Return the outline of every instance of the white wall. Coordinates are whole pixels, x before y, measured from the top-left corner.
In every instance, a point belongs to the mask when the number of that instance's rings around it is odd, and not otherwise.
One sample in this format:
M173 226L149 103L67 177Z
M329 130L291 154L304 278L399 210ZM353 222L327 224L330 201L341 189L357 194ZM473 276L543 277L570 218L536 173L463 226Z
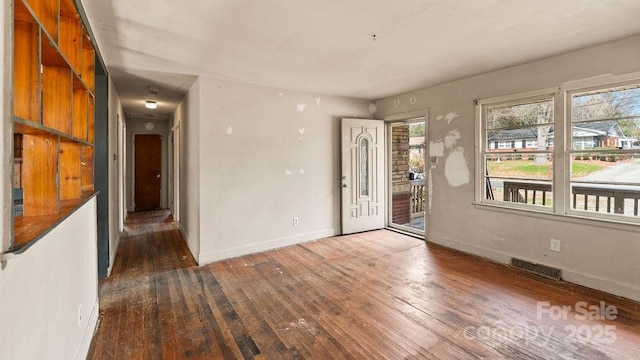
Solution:
M0 269L0 358L5 359L82 359L86 357L98 318L97 269L96 201L94 197L59 225L24 252L13 259L2 263ZM82 306L82 320L79 319L79 310Z
M524 212L502 212L474 207L474 185L475 109L473 100L506 95L556 86L571 81L595 77L606 79L607 74L622 74L640 71L640 36L626 39L510 68L388 98L377 102L378 116L382 117L429 108L429 142L440 142L453 130L458 130L461 136L452 149L446 149L437 166L431 169L433 181L432 208L428 217L428 240L440 244L504 262L515 257L560 268L566 280L640 301L640 227L607 224L593 221L572 221L559 217L536 217ZM460 150L465 158L458 173L447 176L445 164L451 155L460 156ZM561 239L562 251L558 253L549 250L550 238ZM459 182L450 178L465 175L465 161L470 180Z
M340 199L339 122L342 117L370 118L369 101L296 92L279 89L255 86L200 77L200 120L199 124L200 160L200 264L334 235L340 233ZM291 220L295 217L299 217L299 225L294 227ZM193 137L188 136L186 141L192 141Z
M109 101L108 146L109 166L108 164L109 182L109 237L109 250L110 258L108 274L110 274L114 263L121 234L121 213L119 205L123 199L121 179L121 163L123 160L124 154L119 153L119 143L121 140L119 136L121 130L120 126L124 123L124 111L116 89L111 78L109 78ZM123 120L120 124L118 119Z
M200 252L200 134L199 130L200 124L200 81L196 80L174 114L174 126L179 126L180 141L179 182L180 186L179 195L180 230L194 258L198 261Z
M135 150L134 141L134 135L139 134L150 134L161 135L162 139L161 144L161 193L160 206L164 209L168 208L168 187L169 183L168 164L169 154L168 150L169 146L170 127L168 121L151 121L154 126L152 130L147 130L144 125L149 121L141 119L126 119L127 146L127 152L126 156L127 162L127 181L126 185L127 189L127 207L129 212L135 211L134 205L135 191L134 183L135 171L135 161L134 154Z

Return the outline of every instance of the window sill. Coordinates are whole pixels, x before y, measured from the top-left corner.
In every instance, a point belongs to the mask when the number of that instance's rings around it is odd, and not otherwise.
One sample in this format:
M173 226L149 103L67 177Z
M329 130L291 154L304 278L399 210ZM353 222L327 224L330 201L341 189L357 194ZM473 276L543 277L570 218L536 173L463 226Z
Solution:
M94 198L98 193L97 192L81 200L70 200L61 202L61 210L59 214L54 215L25 217L21 214L13 219L14 225L13 244L8 252L17 255L22 253L42 238L90 200Z
M494 204L480 203L474 202L473 204L476 209L499 212L513 215L531 217L552 221L577 224L580 225L634 232L640 231L640 223L629 221L625 221L622 219L613 219L585 216L573 214L560 214L547 211L532 209L524 209L516 208Z

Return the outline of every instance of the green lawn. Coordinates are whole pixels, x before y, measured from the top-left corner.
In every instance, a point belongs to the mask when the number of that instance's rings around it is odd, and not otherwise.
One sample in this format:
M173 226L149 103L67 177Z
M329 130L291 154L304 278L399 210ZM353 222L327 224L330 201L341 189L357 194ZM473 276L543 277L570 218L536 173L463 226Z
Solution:
M549 179L552 165L552 161L544 164L535 164L534 161L522 160L505 160L503 161L490 161L487 163L489 175L492 176L516 177L542 179ZM584 160L577 160L573 162L573 177L582 177L605 168L610 163L598 161Z
M527 178L533 178L546 179L549 172L549 169L552 165L551 161L544 164L536 164L532 161L524 160L506 160L502 161L488 161L488 171L490 176L522 177Z
M600 170L606 167L606 165L592 162L588 161L574 161L572 164L572 177L581 177L586 176L592 173Z

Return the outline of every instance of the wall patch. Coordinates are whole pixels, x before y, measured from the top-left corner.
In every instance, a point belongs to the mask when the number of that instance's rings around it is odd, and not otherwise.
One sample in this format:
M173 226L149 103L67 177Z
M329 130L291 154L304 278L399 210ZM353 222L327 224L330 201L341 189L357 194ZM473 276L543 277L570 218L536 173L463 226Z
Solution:
M455 128L455 130L450 131L446 136L444 140L445 147L448 149L452 149L457 143L460 138L461 138L461 134L459 130Z
M231 135L233 133L233 129L232 126L228 126L227 131L226 129L226 134L229 135Z
M304 112L306 108L307 104L305 103L299 103L296 108L296 112Z
M448 123L449 124L456 118L460 116L460 114L459 113L451 112L444 116Z
M450 186L457 187L466 184L470 183L470 174L467 162L464 156L464 147L456 147L449 155L445 163L445 176Z
M444 143L442 142L430 142L429 149L429 154L430 156L443 157L444 155Z

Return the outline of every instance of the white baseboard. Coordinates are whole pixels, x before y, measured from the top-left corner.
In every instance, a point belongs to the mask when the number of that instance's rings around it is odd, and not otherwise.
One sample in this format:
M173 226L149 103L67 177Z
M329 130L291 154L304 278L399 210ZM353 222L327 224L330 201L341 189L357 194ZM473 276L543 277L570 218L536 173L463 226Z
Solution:
M507 253L484 248L480 247L461 241L430 233L426 241L433 243L449 248L480 257L489 259L496 262L504 264L509 264L513 256Z
M198 263L202 265L211 263L217 261L274 249L320 239L335 236L341 233L338 229L325 229L317 231L306 233L288 237L264 241L259 243L254 243L247 245L201 254Z
M618 296L640 302L640 288L635 288L629 284L625 284L613 280L600 278L590 275L581 274L567 269L562 269L562 279L566 281L609 293Z
M99 315L99 301L97 298L96 301L91 312L83 337L81 345L78 354L77 359L79 360L87 358L93 338L95 331L97 327Z
M513 257L532 262L559 268L561 269L562 276L562 280L593 289L603 291L618 296L630 299L636 301L640 301L640 288L618 282L614 280L600 278L590 275L576 272L569 269L562 268L556 264L546 264L543 262L520 255L516 255L480 247L457 240L448 238L434 234L430 234L427 241L469 254L489 259L496 262L506 264L510 264Z

